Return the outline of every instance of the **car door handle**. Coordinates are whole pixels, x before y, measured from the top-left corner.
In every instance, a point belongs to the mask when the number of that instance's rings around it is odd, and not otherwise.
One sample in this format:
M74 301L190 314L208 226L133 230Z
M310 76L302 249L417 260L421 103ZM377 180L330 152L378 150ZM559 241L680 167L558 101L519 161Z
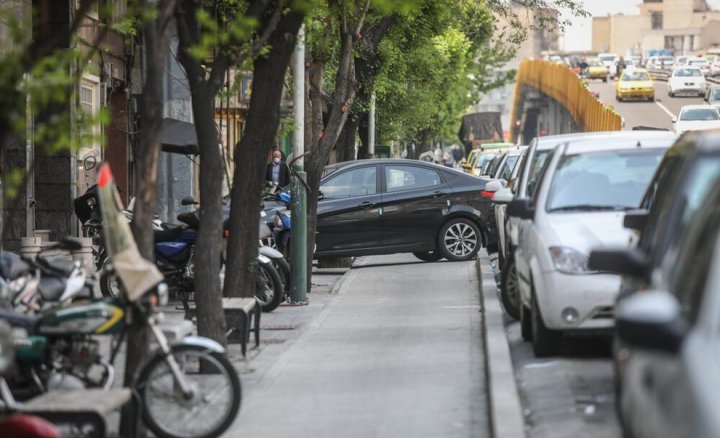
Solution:
M435 199L441 198L447 195L446 194L446 193L438 191L437 191L433 193L433 198L437 198Z
M370 201L365 201L360 204L359 207L365 209L371 208L375 206L375 203L369 202Z

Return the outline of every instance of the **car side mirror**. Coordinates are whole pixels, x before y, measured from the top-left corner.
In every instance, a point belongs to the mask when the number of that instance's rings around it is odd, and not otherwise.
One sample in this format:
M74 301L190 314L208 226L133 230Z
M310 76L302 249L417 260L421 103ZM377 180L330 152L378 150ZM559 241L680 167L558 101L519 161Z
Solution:
M644 209L639 209L626 212L624 218L623 223L624 227L631 230L642 231L646 225L649 215L649 211Z
M524 219L533 220L535 213L535 209L531 202L531 200L526 198L522 198L510 201L507 208L507 215Z
M191 196L187 196L181 200L181 205L183 206L194 205L198 204L198 202L194 200L195 199Z
M649 262L645 253L640 250L636 249L603 249L593 250L590 254L588 262L588 266L591 270L631 276L641 278L646 277L649 272Z
M679 304L674 296L667 292L650 290L636 293L622 301L619 305L616 314L616 329L619 337L625 342L633 346L645 349L674 353L679 351L689 327L681 317Z
M508 204L513 201L514 195L510 188L503 188L494 193L493 202L499 204Z
M502 184L501 180L492 180L486 184L484 190L487 192L495 193L504 188L503 184Z
M672 123L676 123L677 121L677 117L674 117L670 120L672 120Z

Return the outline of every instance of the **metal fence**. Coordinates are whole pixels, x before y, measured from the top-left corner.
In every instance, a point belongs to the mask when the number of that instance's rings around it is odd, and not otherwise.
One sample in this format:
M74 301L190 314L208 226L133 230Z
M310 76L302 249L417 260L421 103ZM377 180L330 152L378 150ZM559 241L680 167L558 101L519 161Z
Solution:
M523 60L517 72L514 105L511 116L511 127L515 127L524 87L531 87L554 99L565 107L584 132L622 130L622 117L610 107L601 102L587 86L587 82L566 65L537 60Z

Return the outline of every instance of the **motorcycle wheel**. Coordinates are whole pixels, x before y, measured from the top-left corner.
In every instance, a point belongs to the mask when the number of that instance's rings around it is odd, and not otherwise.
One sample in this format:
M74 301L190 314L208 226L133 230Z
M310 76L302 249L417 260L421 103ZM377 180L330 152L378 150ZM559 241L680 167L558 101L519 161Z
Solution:
M284 293L289 293L290 287L290 266L288 262L283 258L279 258L275 259L271 259L273 266L276 270L280 276L283 287Z
M256 296L260 303L263 312L271 312L277 308L281 302L284 296L284 292L282 282L278 273L271 263L260 263L258 269L256 291Z
M211 438L218 437L229 428L237 415L241 402L241 385L237 372L224 353L212 352L203 347L194 345L176 345L171 347L171 352L192 391L191 397L184 396L175 379L165 356L157 353L142 370L135 388L139 393L142 401L144 423L156 436L164 438Z
M105 269L105 264L109 263L109 259L107 259L103 262L103 266L100 271L101 273L99 282L101 292L104 297L109 298L115 298L120 296L121 290L119 279L111 270Z

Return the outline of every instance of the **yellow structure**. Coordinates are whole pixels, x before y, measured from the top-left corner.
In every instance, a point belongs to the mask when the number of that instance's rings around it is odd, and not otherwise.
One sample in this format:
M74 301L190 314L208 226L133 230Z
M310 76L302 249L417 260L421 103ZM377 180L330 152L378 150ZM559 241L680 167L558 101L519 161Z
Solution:
M545 94L563 105L584 132L622 130L622 119L619 114L609 107L603 104L589 89L578 75L566 65L537 60L524 60L521 64L516 77L516 84L513 110L511 114L511 126L515 127L521 106L522 92L524 87L530 87ZM516 140L517 132L512 140Z

